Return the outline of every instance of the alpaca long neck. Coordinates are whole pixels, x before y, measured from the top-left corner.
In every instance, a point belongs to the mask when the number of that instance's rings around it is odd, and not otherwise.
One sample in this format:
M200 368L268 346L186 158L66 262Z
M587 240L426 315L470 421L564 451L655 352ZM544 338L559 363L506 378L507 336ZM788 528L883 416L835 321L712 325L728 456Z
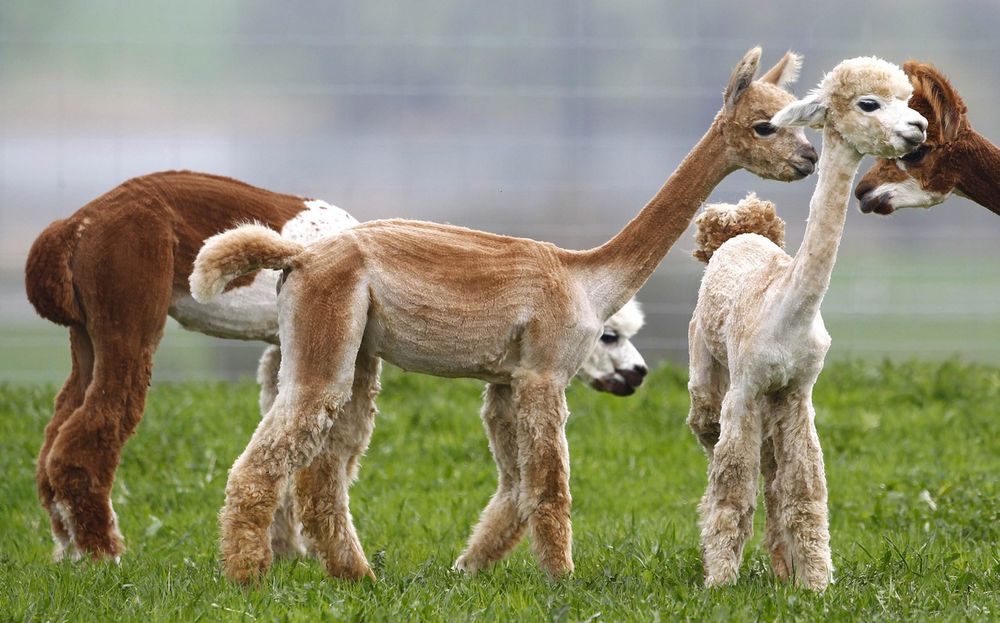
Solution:
M687 229L696 212L715 187L736 168L728 164L721 120L717 117L707 132L685 158L657 193L633 219L613 238L599 247L581 253L579 257L583 283L595 310L602 319L609 317L634 295L647 280L672 246Z
M818 165L818 182L811 199L808 221L803 241L791 265L790 280L786 301L793 320L797 319L804 323L810 323L819 311L823 299L828 289L846 219L852 184L862 157L854 148L846 144L837 132L828 127L824 132L823 150Z
M1000 215L1000 149L983 136L973 131L969 133L969 139L965 141L960 160L960 176L955 187L965 196L995 213Z

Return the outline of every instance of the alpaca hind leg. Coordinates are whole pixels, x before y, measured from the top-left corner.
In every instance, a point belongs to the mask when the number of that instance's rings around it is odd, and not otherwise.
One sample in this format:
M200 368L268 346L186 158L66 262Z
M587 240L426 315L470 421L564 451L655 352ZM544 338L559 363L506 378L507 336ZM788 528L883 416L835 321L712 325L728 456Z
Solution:
M512 386L517 415L518 462L520 466L520 489L517 502L521 517L526 519L532 536L533 551L541 566L550 576L556 577L573 572L572 550L571 501L569 482L570 473L568 444L565 433L565 425L569 414L565 398L565 385L543 375L528 373L516 378Z
M765 511L766 513L764 542L770 554L772 568L776 578L780 581L785 581L790 577L791 563L785 539L785 532L782 520L781 511L782 502L780 488L777 478L777 463L773 437L767 436L763 441L761 447L761 471L764 482Z
M54 491L46 467L49 453L61 426L83 402L86 390L92 378L94 355L90 339L83 327L73 326L70 330L70 340L72 367L70 374L55 400L54 416L45 428L44 440L37 461L36 481L39 499L50 516L51 528L54 544L53 560L60 561L68 552L74 557L79 556L68 528L54 502Z
M279 503L270 527L271 547L275 555L290 557L307 555L307 551L302 539L302 527L295 514L291 487L287 485L281 489ZM275 345L268 345L262 354L257 371L257 381L260 386L259 404L262 418L268 413L273 405L278 393L278 373L280 365L280 348Z
M752 520L756 499L760 454L760 410L755 400L747 398L740 391L731 391L723 401L720 439L715 449L709 475L708 489L703 500L701 526L706 588L736 582L743 548L752 531Z
M832 580L833 571L829 540L827 491L823 455L814 421L815 417L810 393L792 396L789 413L779 422L780 432L780 446L776 446L777 477L782 499L782 517L786 532L792 571L798 584L812 590L824 590Z
M511 388L507 385L489 384L484 393L484 403L481 416L489 439L490 447L497 465L499 482L497 490L482 513L465 550L455 563L454 568L473 574L506 556L521 541L527 525L518 509L519 481L516 412Z
M87 319L87 329L94 355L93 376L82 403L59 428L44 465L53 490L54 504L71 534L78 550L95 558L118 558L124 547L110 496L123 445L141 420L152 369L152 357L162 335L171 296L174 234L152 216L123 222L115 231L116 239L128 240L130 244L121 244L96 236L80 240L79 257L101 257L101 262L81 262L74 271L74 286Z
M350 273L307 282L293 272L279 298L279 324L281 328L282 364L279 371L281 391L230 472L226 488L226 500L219 519L221 532L220 551L226 576L245 583L259 578L270 565L272 557L269 532L281 492L293 472L309 464L322 448L331 426L350 397L354 376L354 367L364 331L368 308L367 289ZM339 301L336 307L311 307L307 301ZM321 289L311 290L318 283Z
M379 390L380 358L362 352L357 359L350 401L344 405L327 434L323 448L310 464L297 473L295 485L296 512L301 519L305 535L332 577L351 579L375 578L359 541L349 508L349 487L357 475L360 458L368 447L377 413L375 400Z

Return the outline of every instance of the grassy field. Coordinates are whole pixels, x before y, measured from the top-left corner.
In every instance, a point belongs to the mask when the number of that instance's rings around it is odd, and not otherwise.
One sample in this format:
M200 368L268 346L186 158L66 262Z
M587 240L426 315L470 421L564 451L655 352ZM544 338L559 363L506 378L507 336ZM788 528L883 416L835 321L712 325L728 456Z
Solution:
M683 422L687 412L686 373L677 367L660 367L640 393L630 400L598 395L577 385L571 390L568 433L572 455L576 574L559 582L548 582L523 545L508 560L472 579L448 570L495 485L494 469L477 415L480 385L386 371L377 430L352 496L354 516L379 582L348 583L329 579L313 560L280 561L260 587L242 590L221 577L216 558L216 518L229 465L247 441L257 419L253 384L157 384L151 391L146 417L125 453L113 497L130 548L120 565L51 562L47 522L34 497L34 460L55 390L53 386L0 384L0 620L97 621L293 620L538 620L542 621L699 620L997 620L1000 608L1000 368L947 364L831 363L817 388L818 424L826 455L836 584L819 596L775 583L758 535L748 548L738 586L710 591L702 590L695 507L705 483L705 460Z

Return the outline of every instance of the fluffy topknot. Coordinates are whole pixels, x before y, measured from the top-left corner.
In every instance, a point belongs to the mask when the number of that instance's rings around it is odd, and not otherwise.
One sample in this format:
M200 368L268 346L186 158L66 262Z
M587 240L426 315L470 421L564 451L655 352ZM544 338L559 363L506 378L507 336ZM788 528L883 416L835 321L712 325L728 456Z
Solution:
M735 205L724 203L710 204L706 205L703 212L695 220L696 228L695 239L698 248L693 252L693 256L700 261L708 263L715 251L728 240L740 234L753 233L766 237L780 247L784 248L785 223L776 213L774 203L760 199L752 192Z

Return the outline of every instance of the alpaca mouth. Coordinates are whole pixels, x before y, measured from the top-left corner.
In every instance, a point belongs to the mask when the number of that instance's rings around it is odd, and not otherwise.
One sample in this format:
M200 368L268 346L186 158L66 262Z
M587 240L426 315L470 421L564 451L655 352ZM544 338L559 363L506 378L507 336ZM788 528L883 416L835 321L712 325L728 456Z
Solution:
M887 193L883 193L875 196L874 193L866 193L860 200L859 206L862 213L873 213L881 215L890 215L894 210L891 204L891 194Z
M623 397L632 395L643 382L644 375L631 370L616 370L616 372L593 380L591 383L591 387L599 391Z
M792 164L792 168L796 171L800 179L807 177L812 174L815 170L815 166L811 163L806 163L802 164Z

